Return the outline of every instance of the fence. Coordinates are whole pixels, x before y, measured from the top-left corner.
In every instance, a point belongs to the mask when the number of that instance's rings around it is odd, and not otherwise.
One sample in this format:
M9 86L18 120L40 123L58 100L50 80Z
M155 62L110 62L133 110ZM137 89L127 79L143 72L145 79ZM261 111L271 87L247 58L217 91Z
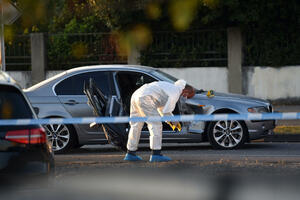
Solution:
M7 69L10 70L30 70L31 62L31 52L30 35L15 35L12 41L6 41L5 46L6 57L6 61Z
M196 31L183 33L161 32L155 32L153 35L153 42L148 48L141 52L140 63L146 65L157 67L180 67L223 66L227 66L227 47L226 30L206 30L204 31ZM117 39L113 34L107 33L77 33L75 34L48 34L45 42L47 46L47 65L49 70L61 70L73 68L78 66L100 64L127 64L127 56L118 54L118 43ZM30 35L20 35L15 37L13 41L6 41L6 52L7 70L30 70L31 62Z
M142 51L141 56L141 64L146 65L158 67L196 67L219 66L227 66L227 34L226 30L205 30L201 31L197 31L180 33L170 32L155 32L153 36L153 42L146 50Z
M226 30L203 30L180 33L168 32L155 32L153 35L153 42L149 47L141 52L140 63L146 65L157 67L188 67L227 66L227 34ZM48 34L47 44L48 66L49 70L69 69L77 66L97 64L127 63L127 56L117 54L117 40L111 33L79 33L77 34ZM296 33L275 33L262 35L254 30L243 30L243 66L275 66L300 65L300 55L299 51L300 45L300 39ZM10 41L5 41L7 70L30 70L31 66L31 52L30 35L17 35Z
M300 44L299 29L293 27L294 31L284 29L272 30L265 30L264 32L260 32L254 28L249 28L246 30L244 30L243 39L244 39L243 50L244 59L243 60L243 66L283 66L300 65Z
M48 68L54 70L59 70L73 68L79 66L85 65L104 64L109 64L113 63L118 64L127 63L127 56L118 54L118 44L116 39L113 34L107 33L79 33L77 34L49 34L47 42L48 62Z

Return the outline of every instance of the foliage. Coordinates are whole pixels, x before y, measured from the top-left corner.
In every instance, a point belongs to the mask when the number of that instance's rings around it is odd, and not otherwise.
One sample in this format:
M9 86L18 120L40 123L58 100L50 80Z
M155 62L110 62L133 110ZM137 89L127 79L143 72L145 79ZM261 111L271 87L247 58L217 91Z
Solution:
M270 30L267 27L264 31L254 28L252 29L248 27L244 32L244 38L245 38L243 51L244 53L244 66L275 66L300 65L300 39L298 35L299 28L293 27L289 27L285 28L281 27L275 30L278 31Z
M288 1L284 0L250 0L246 1L236 0L227 0L223 1L213 0L203 0L198 5L197 15L191 24L189 29L218 28L225 28L233 26L237 26L241 28L244 39L243 49L244 53L244 66L275 66L296 65L300 65L300 50L300 40L297 33L299 32L300 26L300 19L299 15L300 11L300 2L296 0L292 0ZM181 52L191 51L191 45L185 45L181 47ZM148 58L143 56L142 61L145 63L153 63L151 56Z
M200 60L203 56L200 52L207 51L200 46L195 46L188 42L182 45L175 42L164 47L155 44L155 31L166 31L174 34L206 29L225 29L232 26L240 27L244 37L244 65L249 66L258 65L279 66L300 64L300 40L297 35L300 28L300 2L296 0L250 0L246 1L242 0L55 0L13 0L22 10L23 15L14 26L7 28L6 38L13 41L13 34L18 33L45 32L62 34L49 40L49 60L82 60L83 53L88 59L94 51L90 50L89 44L68 39L67 34L78 33L88 33L113 32L115 36L112 49L120 54L128 55L135 49L142 50L141 63L157 66L163 66L175 58L181 62L170 62L169 66L197 65L204 66L218 65L218 63L202 62L197 64L195 60ZM189 59L195 61L190 63L183 61ZM223 49L220 54L225 54ZM217 41L221 40L216 36ZM215 51L219 51L217 47Z
M55 15L51 21L49 25L49 32L56 33L73 33L94 32L101 32L109 30L105 24L105 22L99 17L94 8L88 1L84 0L60 0L60 3L55 12Z
M226 30L207 30L205 31L191 31L183 33L161 32L156 32L153 37L154 42L146 49L141 53L141 64L156 67L162 67L166 68L171 67L192 67L223 66L227 66L227 61Z
M55 70L68 69L84 65L90 65L102 63L103 64L109 64L126 63L127 57L123 57L117 53L117 44L116 39L114 34L102 33L82 33L72 34L50 34L48 38L48 65L49 69ZM60 54L56 53L59 52Z
M100 38L95 39L92 35L94 43L90 43L84 38L79 35L71 35L77 33L93 33L103 31L108 31L108 29L103 22L95 12L93 7L87 1L83 0L61 0L60 6L57 7L56 11L56 16L53 17L53 19L49 25L49 31L50 33L48 43L48 53L49 69L67 69L78 65L73 63L79 62L83 63L87 61L87 59L91 57L93 53L93 46L97 43L97 39L100 40Z
M16 6L20 8L22 14L18 20L12 25L14 32L11 34L21 34L25 33L25 34L33 32L46 32L48 31L49 19L52 19L54 15L54 11L59 1L47 0L12 0L12 1Z

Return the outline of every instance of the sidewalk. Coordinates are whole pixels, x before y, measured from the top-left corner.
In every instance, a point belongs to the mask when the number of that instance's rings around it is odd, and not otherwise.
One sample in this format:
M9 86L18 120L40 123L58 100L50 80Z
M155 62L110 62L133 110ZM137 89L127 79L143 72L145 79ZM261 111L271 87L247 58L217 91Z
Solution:
M265 138L264 137L264 142L300 142L300 120L279 120L278 119L276 128L274 130L274 135L270 135ZM274 112L300 112L300 105L274 105Z
M300 112L300 105L274 105L274 109L273 107L274 112ZM300 126L300 120L278 120L277 122L277 126Z

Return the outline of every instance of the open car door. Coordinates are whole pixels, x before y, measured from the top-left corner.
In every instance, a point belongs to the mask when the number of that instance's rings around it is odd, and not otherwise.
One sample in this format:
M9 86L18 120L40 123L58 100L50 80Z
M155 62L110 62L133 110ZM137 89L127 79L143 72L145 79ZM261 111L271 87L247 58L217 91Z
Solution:
M108 97L104 95L100 89L95 84L93 79L89 79L89 81L84 83L84 92L88 99L88 104L92 107L94 112L96 116L102 116L113 117L122 116L124 111L122 104L116 96L112 95ZM126 152L126 147L128 135L128 123L115 123L113 124L101 124L100 126L102 127L106 137L109 143Z

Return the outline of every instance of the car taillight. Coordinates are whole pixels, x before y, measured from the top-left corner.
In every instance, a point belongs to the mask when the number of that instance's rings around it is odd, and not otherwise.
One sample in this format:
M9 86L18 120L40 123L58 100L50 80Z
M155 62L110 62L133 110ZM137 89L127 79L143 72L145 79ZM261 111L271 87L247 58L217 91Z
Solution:
M5 139L11 141L24 144L37 144L46 143L46 134L43 128L36 128L35 129L31 129L19 130L8 131L5 136Z

